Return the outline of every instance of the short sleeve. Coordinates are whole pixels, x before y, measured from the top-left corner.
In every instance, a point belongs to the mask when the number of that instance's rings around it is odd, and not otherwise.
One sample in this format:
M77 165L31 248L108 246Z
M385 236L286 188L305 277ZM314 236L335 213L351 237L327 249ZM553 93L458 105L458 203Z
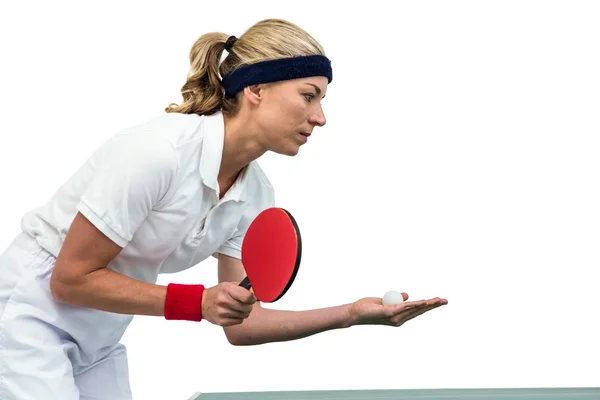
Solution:
M220 253L234 258L241 259L241 250L243 240L249 226L256 216L262 211L275 205L274 193L272 187L268 186L262 188L260 195L253 197L246 206L244 213L240 221L234 234L230 239L220 246L213 256L217 256Z
M105 235L121 247L125 246L151 211L167 193L177 170L177 159L174 149L168 141L149 134L138 133L119 134L110 139L94 153L91 160L93 171L78 204L78 210Z

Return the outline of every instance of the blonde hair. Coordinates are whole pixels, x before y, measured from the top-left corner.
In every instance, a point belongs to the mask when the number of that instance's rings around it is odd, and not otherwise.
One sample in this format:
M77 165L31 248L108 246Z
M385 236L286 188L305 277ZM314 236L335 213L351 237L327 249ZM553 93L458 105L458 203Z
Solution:
M180 105L170 104L165 110L166 112L205 115L209 115L219 111L235 114L238 108L238 98L224 99L224 90L221 84L221 78L227 74L242 66L259 62L283 58L314 55L325 55L324 49L311 35L293 23L279 19L266 19L257 23L250 28L236 41L228 55L221 61L223 51L230 35L216 32L207 33L198 38L193 45L189 55L190 63L190 70L185 83L181 89L183 101Z

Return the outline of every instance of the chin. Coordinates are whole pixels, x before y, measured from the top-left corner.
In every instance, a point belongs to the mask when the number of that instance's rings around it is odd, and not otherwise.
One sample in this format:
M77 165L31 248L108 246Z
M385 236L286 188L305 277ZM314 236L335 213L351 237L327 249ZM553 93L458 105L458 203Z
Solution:
M290 156L294 156L298 154L300 150L300 146L293 148L289 150L286 154L286 155Z
M282 155L290 156L294 156L298 154L300 149L300 146L294 146L296 147L291 147L280 149L278 149L272 150L276 153Z

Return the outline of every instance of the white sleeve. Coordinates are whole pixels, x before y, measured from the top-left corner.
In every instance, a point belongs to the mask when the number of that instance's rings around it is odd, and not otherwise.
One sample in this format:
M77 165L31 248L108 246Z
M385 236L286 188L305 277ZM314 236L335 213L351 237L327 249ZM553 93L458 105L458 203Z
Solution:
M80 198L78 210L105 235L121 247L125 247L150 212L160 201L167 192L177 171L177 160L175 152L170 143L152 135L135 133L117 135L110 139L93 154L91 161L94 171Z
M249 201L249 202L233 236L230 239L220 246L213 256L217 256L220 253L234 258L241 259L241 251L243 240L249 226L256 216L262 211L275 205L274 192L269 186L268 190L264 190L260 195Z

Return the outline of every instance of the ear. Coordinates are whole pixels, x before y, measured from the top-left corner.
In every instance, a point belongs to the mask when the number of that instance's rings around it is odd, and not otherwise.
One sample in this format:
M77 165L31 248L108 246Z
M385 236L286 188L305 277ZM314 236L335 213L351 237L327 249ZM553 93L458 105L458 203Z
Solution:
M255 84L257 85L253 85L245 87L243 91L244 95L244 96L251 104L258 105L262 99L263 97L263 86L259 84Z

